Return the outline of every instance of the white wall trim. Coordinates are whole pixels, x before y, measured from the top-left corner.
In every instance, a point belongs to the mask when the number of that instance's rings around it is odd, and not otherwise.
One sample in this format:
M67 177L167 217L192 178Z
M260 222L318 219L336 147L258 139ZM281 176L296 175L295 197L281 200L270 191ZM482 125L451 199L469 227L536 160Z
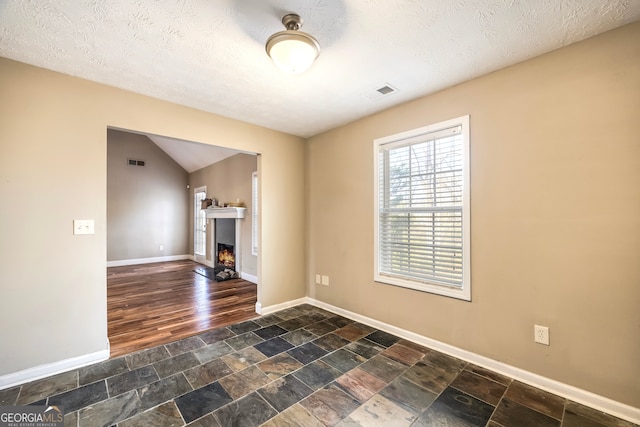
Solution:
M313 305L392 334L427 347L475 364L533 386L584 405L634 423L640 423L640 409L596 394L492 359L409 331L361 315L305 296L304 298L265 308L267 313L305 303Z
M251 282L255 284L258 284L258 280L257 276L252 275L244 272L240 272L240 277L244 280Z
M307 303L314 305L316 305L311 299L307 297L303 297L298 299L289 301L284 303L274 305L265 307L261 307L261 312L260 314L264 315L268 314L288 308Z
M157 257L146 258L132 259L111 261L107 261L107 267L113 267L143 264L161 262L181 260L195 260L193 255L187 254L182 255L177 255Z
M66 359L55 362L37 366L20 371L0 376L0 390L58 374L106 360L110 357L110 350L108 340L107 342L107 348L96 352Z
M260 315L263 314L262 311L262 307L260 302L256 302L255 307L255 312Z

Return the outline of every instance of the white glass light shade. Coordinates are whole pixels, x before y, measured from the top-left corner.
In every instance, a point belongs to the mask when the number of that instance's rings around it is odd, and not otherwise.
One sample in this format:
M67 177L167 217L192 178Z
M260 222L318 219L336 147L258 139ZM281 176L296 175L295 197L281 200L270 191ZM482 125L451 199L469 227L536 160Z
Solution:
M308 69L319 55L319 44L313 37L305 33L294 30L287 30L272 35L268 40L266 46L266 50L268 54L272 59L277 67L283 71L292 74L296 74L301 73Z

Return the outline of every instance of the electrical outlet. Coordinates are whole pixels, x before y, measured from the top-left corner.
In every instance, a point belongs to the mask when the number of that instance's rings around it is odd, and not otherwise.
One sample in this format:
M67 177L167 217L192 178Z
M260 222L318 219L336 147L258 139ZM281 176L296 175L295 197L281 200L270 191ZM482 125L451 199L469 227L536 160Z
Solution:
M159 248L160 251L163 251L164 250L164 246L162 245L160 245Z
M318 274L315 275L315 280L316 284L321 284L321 276Z
M327 286L329 286L329 277L323 275L321 281L322 285Z
M549 328L544 326L536 325L534 325L534 341L538 343L546 345L550 345L549 334Z

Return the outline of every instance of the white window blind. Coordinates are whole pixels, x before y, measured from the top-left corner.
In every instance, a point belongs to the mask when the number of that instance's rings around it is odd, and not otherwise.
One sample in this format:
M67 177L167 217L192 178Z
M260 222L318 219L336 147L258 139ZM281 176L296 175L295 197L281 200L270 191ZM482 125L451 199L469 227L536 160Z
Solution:
M469 123L466 116L466 120L450 121L404 133L377 141L377 231L376 246L377 263L376 280L389 283L466 299L470 299L468 273L468 243L464 240L468 235L468 171L468 136L462 122Z

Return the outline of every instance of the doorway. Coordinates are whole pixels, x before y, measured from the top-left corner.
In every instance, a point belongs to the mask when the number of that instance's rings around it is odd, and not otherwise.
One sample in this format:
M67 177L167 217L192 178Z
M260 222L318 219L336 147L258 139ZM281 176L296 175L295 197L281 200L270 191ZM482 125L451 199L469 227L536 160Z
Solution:
M258 166L258 154L118 129L107 129L107 312L108 336L114 351L136 351L161 340L173 340L222 325L232 315L245 319L255 316L258 276L257 257L251 250L252 174ZM214 197L225 202L246 202L247 220L242 223L242 270L242 278L218 283L196 272L203 264L212 268L212 260L207 258L211 249L210 224L202 207L203 200ZM145 341L136 338L146 326L153 327ZM147 286L127 287L134 275L136 282ZM128 306L135 310L123 318L123 310ZM230 306L230 299L243 302L241 306ZM185 299L193 304L187 309L184 304ZM151 303L150 288L154 295Z

